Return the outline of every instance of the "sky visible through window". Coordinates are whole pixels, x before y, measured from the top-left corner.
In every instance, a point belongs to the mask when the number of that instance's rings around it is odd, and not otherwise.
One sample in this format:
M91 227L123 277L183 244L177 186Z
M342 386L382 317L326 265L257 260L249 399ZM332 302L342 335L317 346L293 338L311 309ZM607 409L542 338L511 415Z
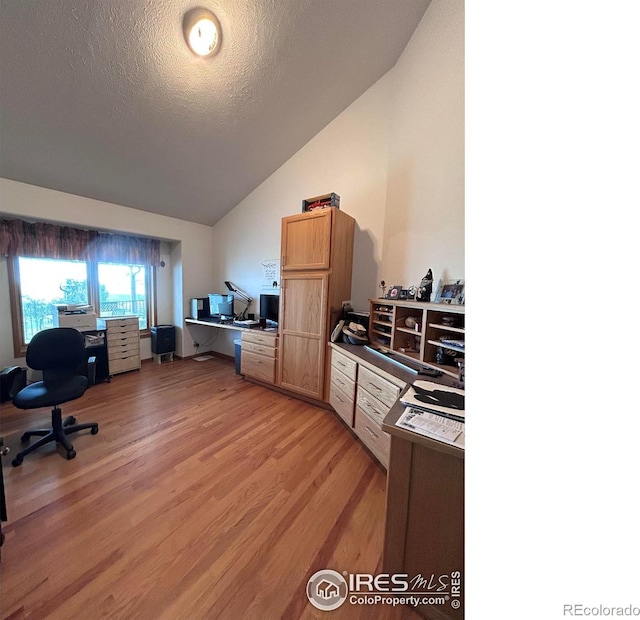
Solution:
M83 282L87 279L85 262L76 261L67 261L30 258L20 258L21 295L48 301L64 296L61 288L69 278ZM104 285L109 295L131 298L131 289L128 266L105 264L101 264L99 274L100 285ZM145 295L144 271L142 270L136 280L135 290L137 295L143 299Z

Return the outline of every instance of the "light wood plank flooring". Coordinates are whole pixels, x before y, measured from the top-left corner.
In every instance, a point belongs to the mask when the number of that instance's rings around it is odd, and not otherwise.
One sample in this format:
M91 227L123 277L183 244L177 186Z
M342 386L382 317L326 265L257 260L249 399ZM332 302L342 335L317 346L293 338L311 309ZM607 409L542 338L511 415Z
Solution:
M343 606L334 612L322 612L309 605L305 592L307 579L323 567L348 572L380 572L385 508L385 473L333 413L250 383L234 373L234 364L225 358L206 361L183 360L162 364L144 363L141 371L124 374L89 389L83 398L63 405L63 416L74 414L79 422L96 421L101 425L98 436L82 433L71 437L78 457L68 462L50 445L27 456L21 467L11 468L11 455L3 458L9 521L2 526L7 538L2 549L0 606L3 618L213 618L217 619L338 618L418 618L407 608ZM15 455L22 431L50 424L47 410L23 412L6 403L2 405L0 432Z

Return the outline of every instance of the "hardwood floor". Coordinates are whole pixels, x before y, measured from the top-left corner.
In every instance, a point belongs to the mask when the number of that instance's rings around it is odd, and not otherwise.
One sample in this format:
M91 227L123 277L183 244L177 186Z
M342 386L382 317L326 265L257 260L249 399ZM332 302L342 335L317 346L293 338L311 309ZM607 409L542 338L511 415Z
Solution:
M305 589L308 578L319 569L372 573L381 572L385 500L385 473L333 413L242 380L228 359L182 360L164 364L144 363L141 371L124 374L90 388L82 398L62 406L64 416L74 414L80 422L99 421L99 435L81 433L72 437L77 458L66 462L51 444L27 456L20 467L10 467L11 454L3 459L9 521L2 526L7 538L2 549L0 604L3 618L213 618L217 619L338 618L418 618L406 607L344 605L334 612L320 612L307 601ZM0 430L15 456L22 431L50 423L47 410L25 412L3 403Z

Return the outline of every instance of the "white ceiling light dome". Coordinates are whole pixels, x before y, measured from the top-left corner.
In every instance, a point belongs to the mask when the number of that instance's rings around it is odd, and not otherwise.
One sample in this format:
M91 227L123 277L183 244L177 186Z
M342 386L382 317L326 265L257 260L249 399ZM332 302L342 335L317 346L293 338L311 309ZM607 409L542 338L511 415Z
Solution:
M185 38L189 46L194 53L203 57L211 56L219 50L221 37L221 31L219 22L212 12L203 8L196 8L186 13L184 19L183 25Z

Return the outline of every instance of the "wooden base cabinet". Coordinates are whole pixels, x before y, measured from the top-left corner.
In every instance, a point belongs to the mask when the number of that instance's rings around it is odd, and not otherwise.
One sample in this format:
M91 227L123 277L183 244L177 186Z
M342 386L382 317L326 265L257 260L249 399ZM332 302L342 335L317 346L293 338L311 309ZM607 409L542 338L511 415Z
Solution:
M332 207L282 218L281 284L279 322L280 337L278 382L280 387L320 401L327 401L329 397L329 382L325 381L329 368L328 343L329 335L342 311L342 301L350 300L355 220L344 212Z
M410 579L417 575L434 576L434 580L444 584L447 600L433 605L419 605L416 610L427 620L464 620L464 451L423 437L411 437L409 432L399 430L394 425L398 415L392 410L385 422L385 427L391 434L391 448L387 480L387 499L383 564L383 573L407 573Z
M355 433L362 442L384 467L388 466L390 440L389 434L383 430L382 425L385 418L397 400L406 383L400 379L390 376L371 364L341 349L336 345L331 345L331 366L329 402L336 412Z
M242 331L241 338L241 374L271 384L275 384L277 375L278 349L278 337L277 333L246 329Z

